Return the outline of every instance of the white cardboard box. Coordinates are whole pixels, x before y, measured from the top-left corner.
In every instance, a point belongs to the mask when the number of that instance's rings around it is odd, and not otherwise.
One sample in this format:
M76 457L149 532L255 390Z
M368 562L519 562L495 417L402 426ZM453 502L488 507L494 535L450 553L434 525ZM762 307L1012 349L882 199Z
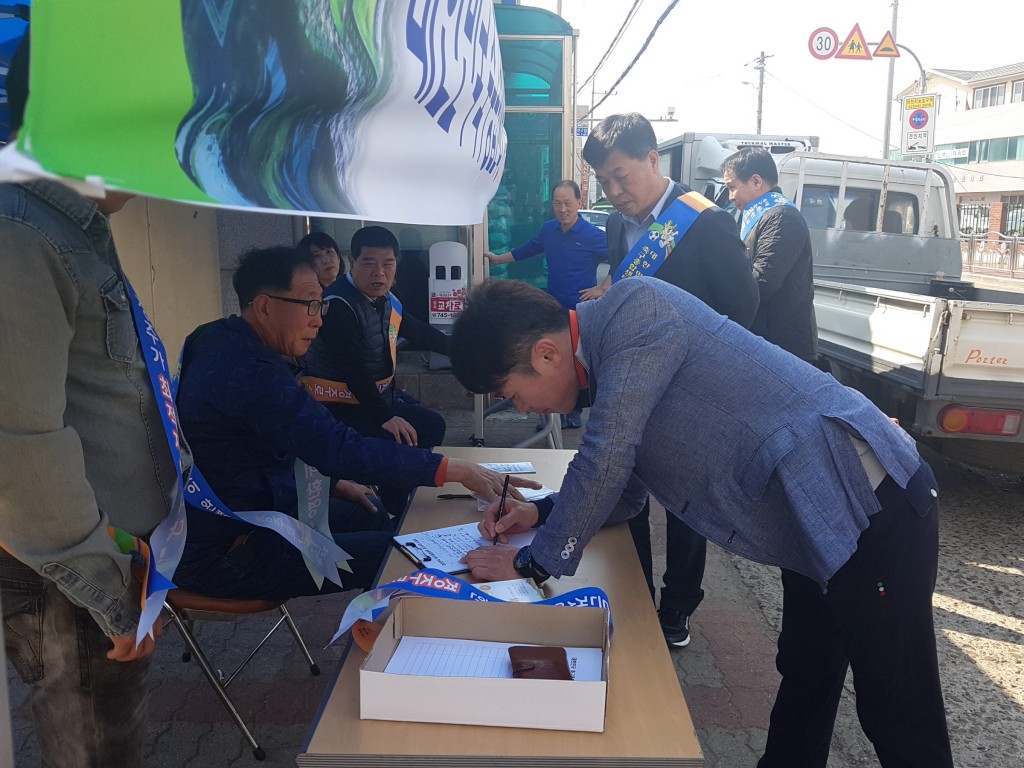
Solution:
M608 676L609 626L608 612L601 608L548 606L525 603L487 603L429 598L405 597L399 602L360 668L360 718L368 719L604 732ZM418 676L391 674L384 671L403 635L525 644L601 648L603 656L601 681L575 681Z

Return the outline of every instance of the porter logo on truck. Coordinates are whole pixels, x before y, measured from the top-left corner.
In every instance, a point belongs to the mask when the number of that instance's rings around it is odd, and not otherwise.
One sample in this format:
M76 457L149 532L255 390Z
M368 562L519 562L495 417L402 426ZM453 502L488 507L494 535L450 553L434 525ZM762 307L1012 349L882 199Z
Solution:
M968 353L965 362L967 364L990 365L1009 365L1008 358L995 355L986 355L984 351L978 348L972 348Z

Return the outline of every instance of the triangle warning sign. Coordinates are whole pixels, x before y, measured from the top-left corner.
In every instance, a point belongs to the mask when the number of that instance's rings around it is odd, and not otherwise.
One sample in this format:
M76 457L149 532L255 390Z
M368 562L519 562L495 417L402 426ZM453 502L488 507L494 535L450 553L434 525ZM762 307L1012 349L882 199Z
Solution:
M870 60L872 57L869 51L859 24L856 24L840 47L835 56L836 59L845 59Z
M876 47L872 54L873 57L890 57L894 58L900 56L896 43L890 31L887 31L881 42Z

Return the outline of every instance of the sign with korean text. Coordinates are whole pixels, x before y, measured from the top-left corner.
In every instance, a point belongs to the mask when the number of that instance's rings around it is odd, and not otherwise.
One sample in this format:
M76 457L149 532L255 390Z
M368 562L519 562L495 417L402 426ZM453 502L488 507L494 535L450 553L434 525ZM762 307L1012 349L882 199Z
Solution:
M934 139L935 117L937 110L937 96L933 94L921 94L903 97L902 104L902 132L901 149L903 154L908 155L918 154L924 155L934 151Z
M465 296L465 288L452 295L432 295L430 298L430 321L445 320L450 321L456 319L463 309L463 305Z
M141 4L115 0L76 0L32 4L32 90L19 140L0 154L0 179L13 180L48 174L159 198L224 207L406 223L460 225L478 223L502 176L506 149L503 77L493 4L470 0L302 0L149 0Z

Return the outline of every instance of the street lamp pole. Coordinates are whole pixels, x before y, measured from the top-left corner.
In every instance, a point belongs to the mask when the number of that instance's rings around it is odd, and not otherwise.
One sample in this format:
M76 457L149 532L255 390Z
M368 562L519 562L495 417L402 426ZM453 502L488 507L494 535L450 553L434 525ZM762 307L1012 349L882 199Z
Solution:
M889 151L893 93L895 62L895 58L891 58L888 67L887 92L885 113L885 117L882 147L882 159L887 159ZM893 0L893 12L891 30L894 40L896 36L898 17L898 10L899 0Z
M926 91L927 83L926 74L920 60L914 52L908 47L902 44L896 43L898 48L908 53L915 61L919 69L918 93L922 94ZM883 142L883 159L888 155L888 147L890 135L891 116L892 92L890 88L887 100L885 131ZM876 45L874 42L867 45ZM889 65L892 66L892 60Z

